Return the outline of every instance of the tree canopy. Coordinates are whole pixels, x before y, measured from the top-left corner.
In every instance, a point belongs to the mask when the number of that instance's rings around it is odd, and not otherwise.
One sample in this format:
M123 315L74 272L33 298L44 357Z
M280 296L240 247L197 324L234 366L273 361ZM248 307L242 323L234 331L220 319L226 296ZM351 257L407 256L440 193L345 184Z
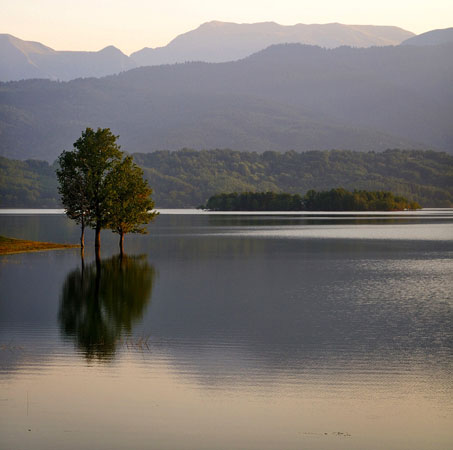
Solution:
M123 161L116 165L108 175L105 182L110 186L109 188L110 194L107 200L107 208L109 215L107 226L114 232L120 234L120 250L122 254L124 250L123 248L124 236L127 233L146 233L145 225L154 219L158 213L154 211L154 203L151 198L152 190L148 185L147 181L143 179L143 172L141 168L134 164L131 156L126 156Z
M88 177L86 172L82 170L82 166L78 158L79 155L73 151L64 151L58 159L58 163L59 167L56 171L59 184L58 189L61 197L61 201L65 208L66 215L77 223L81 225L81 236L80 240L82 249L84 246L84 233L86 222L89 219L90 205L88 194Z
M303 205L301 195L297 194L266 192L245 192L238 194L239 193L220 194L211 196L208 201L205 208L209 210L218 211L300 211Z
M154 218L155 214L149 211L155 206L150 197L152 191L143 178L143 174L140 168L134 164L131 157L124 154L116 143L117 137L107 128L94 130L87 127L79 139L75 142L73 151L64 151L59 158L59 167L57 173L62 203L68 216L82 226L81 244L83 248L84 228L85 224L95 229L95 248L100 249L100 231L104 228L110 228L114 231L120 233L120 248L123 253L123 244L124 234L128 232L146 232L141 226L147 223Z
M362 190L350 192L342 188L330 189L332 190L318 192L310 189L303 198L300 194L294 194L267 192L222 193L210 197L205 207L206 209L216 211L391 211L422 208L418 203L409 201L403 197L397 196L390 192L382 191L371 192Z
M411 210L419 209L422 207L416 202L412 202L401 196L395 196L392 192L384 191L372 191L356 190L350 192L342 188L336 188L329 191L324 191L318 192L314 190L310 190L305 194L302 204L303 209L309 211L394 211L410 209Z
M95 131L88 127L74 144L74 150L77 163L86 180L85 188L89 203L89 211L87 223L96 230L96 247L100 247L100 230L106 227L110 219L108 207L110 198L113 194L114 185L111 181L109 175L114 169L116 165L120 164L123 154L116 142L118 136L113 135L109 128L103 129L99 128Z

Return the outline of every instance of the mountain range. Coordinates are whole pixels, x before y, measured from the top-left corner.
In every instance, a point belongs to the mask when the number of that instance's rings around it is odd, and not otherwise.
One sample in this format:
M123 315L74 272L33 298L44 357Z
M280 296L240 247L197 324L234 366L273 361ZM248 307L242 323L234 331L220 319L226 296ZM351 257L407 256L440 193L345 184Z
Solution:
M68 80L83 77L100 77L116 73L136 67L135 63L118 49L112 46L107 47L97 52L71 51L56 51L38 42L24 41L8 34L0 34L0 81L8 81L24 79L40 78L60 80Z
M113 46L109 46L97 52L69 51L57 51L38 42L25 41L8 34L0 34L0 81L10 81L34 78L43 78L66 81L81 77L100 77L125 71L135 67L179 63L190 61L219 62L231 61L243 58L274 44L285 43L299 43L320 46L326 48L333 48L344 45L358 47L397 45L415 34L397 27L387 26L353 25L345 25L337 23L318 25L299 24L292 26L285 26L272 22L249 24L239 24L214 21L203 24L196 29L178 36L165 46L157 48L145 48L128 56Z
M241 59L275 44L292 43L299 43L309 45L315 45L325 48L335 48L340 46L363 47L397 45L415 34L397 27L390 26L348 25L337 23L318 25L297 24L292 26L285 26L272 22L268 22L249 24L243 24L215 21L211 21L203 24L196 29L180 35L164 47L156 48L146 48L131 54L131 58L140 66L170 64L189 61L218 62L232 61Z
M429 148L453 151L453 58L453 44L420 46L408 45L365 48L343 47L332 49L296 44L282 44L270 47L239 61L223 63L191 63L139 68L108 77L79 79L68 82L40 80L0 83L0 155L18 159L35 158L53 161L64 148L69 149L85 127L108 127L121 136L120 143L128 152L148 152L160 149L198 148L229 148L242 151L340 149L379 151L388 148Z

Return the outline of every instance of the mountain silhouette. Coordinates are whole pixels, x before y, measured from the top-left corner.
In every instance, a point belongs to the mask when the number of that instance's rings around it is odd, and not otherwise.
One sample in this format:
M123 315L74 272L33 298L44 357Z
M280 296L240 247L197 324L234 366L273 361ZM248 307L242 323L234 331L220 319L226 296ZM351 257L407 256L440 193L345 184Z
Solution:
M97 52L73 51L58 51L37 42L25 41L8 34L0 34L0 81L5 81L36 78L42 78L65 81L81 77L100 77L116 73L136 67L135 63L118 49L111 45Z
M402 42L401 45L415 45L419 46L432 45L436 45L449 44L453 43L453 27L450 28L433 30L432 30L410 38Z
M25 41L8 34L0 34L0 81L10 81L34 78L42 78L66 81L82 77L99 77L114 74L140 66L157 65L190 61L219 62L236 60L248 56L273 44L286 43L302 43L330 48L346 45L357 47L396 45L414 34L410 32L393 26L345 25L336 23L321 25L305 25L283 26L273 22L249 24L239 24L213 21L203 24L196 29L178 36L167 45L156 49L146 48L134 53L129 57L113 46L109 46L97 52L77 51L57 51L38 42Z
M243 60L226 63L193 63L141 68L99 79L80 79L62 83L45 80L31 80L0 84L0 154L12 158L33 158L53 161L65 148L69 149L85 127L109 127L120 136L120 144L129 152L148 152L159 149L202 148L228 148L245 151L341 149L379 151L388 148L416 148L453 150L453 130L450 123L453 112L453 46L396 46L356 49L345 47L331 49L295 44L285 44L270 47Z
M211 21L201 25L196 29L180 35L175 38L167 46L156 48L146 48L131 54L131 58L140 66L180 63L188 61L219 62L233 61L244 58L271 45L287 43L297 43L332 48L343 46L361 47L397 45L414 34L410 32L394 26L346 25L338 23L305 25L301 24L286 26L271 22L243 24L215 21Z

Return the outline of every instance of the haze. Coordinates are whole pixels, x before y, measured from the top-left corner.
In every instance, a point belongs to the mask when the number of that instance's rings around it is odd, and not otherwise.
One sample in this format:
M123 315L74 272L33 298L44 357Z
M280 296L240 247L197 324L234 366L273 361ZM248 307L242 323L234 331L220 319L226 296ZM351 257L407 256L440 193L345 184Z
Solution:
M155 47L165 45L177 35L195 28L204 22L214 20L247 23L273 21L286 25L298 23L324 23L337 22L348 24L395 25L419 34L433 29L450 27L453 20L453 2L449 0L382 0L378 2L364 2L360 0L320 0L316 2L301 0L282 0L278 2L267 0L232 0L225 2L198 0L173 0L161 1L131 0L127 2L123 0L80 0L76 2L65 0L4 0L0 6L0 32L9 33L22 39L42 42L57 50L98 50L108 45L115 45L127 54L145 47Z

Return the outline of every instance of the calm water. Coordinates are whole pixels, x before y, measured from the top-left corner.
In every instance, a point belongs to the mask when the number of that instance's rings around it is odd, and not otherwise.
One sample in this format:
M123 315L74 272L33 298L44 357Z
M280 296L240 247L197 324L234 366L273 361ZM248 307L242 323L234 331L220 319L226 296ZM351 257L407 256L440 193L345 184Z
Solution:
M0 449L358 449L445 450L453 447L453 210L409 214L387 214L375 217L267 215L162 214L150 228L149 236L126 236L127 258L118 258L116 236L106 231L103 235L102 262L95 264L91 232L83 264L78 249L0 256ZM0 214L0 235L61 242L78 242L78 228L61 215Z

